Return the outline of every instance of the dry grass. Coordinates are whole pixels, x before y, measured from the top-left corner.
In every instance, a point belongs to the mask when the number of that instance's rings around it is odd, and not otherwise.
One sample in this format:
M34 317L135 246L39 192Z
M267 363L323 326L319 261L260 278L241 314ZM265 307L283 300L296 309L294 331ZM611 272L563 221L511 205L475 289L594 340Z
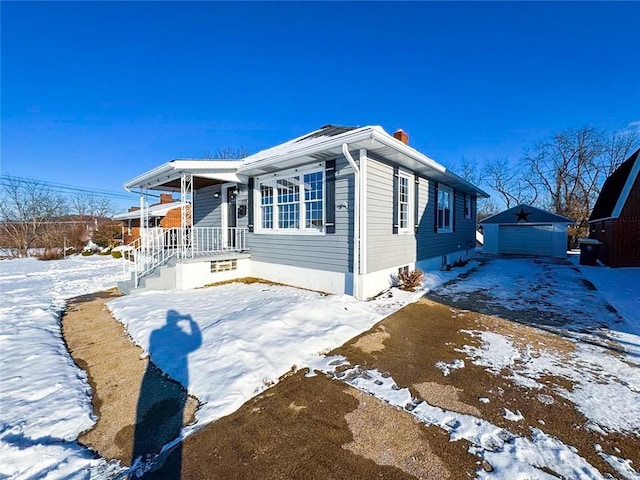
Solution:
M326 292L315 290L302 288L297 286L281 283L271 281L255 277L242 277L240 278L211 283L199 288L206 288L224 285L237 283L250 284L262 284L274 286L278 286L294 288L301 290L309 291L321 294L321 295L326 296L331 294Z

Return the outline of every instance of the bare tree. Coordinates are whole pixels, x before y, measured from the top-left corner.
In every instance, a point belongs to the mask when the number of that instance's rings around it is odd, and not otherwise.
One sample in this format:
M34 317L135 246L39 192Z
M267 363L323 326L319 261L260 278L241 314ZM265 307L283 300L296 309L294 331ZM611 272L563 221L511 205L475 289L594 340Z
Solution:
M475 159L471 161L463 157L460 162L455 168L456 172L460 177L469 182L477 186L480 186L482 182L481 176L478 170L477 163Z
M4 240L5 246L15 251L18 256L28 256L29 249L35 247L46 247L43 236L46 232L49 238L54 235L54 220L62 215L65 211L65 201L62 196L54 192L45 185L37 181L16 179L8 176L3 176L1 180L0 227Z
M526 165L514 165L505 158L498 158L486 162L483 171L483 179L485 183L499 194L508 209L522 203L532 204L536 203L538 196L538 191L535 184L531 180L528 174Z
M71 197L69 201L69 218L71 225L68 229L66 237L70 244L74 249L79 250L93 237L95 230L100 229L101 225L106 223L110 223L110 219L116 213L116 209L111 200L107 198L89 193L80 193Z
M458 175L465 180L479 187L484 186L486 182L483 179L482 173L478 167L478 163L475 159L470 161L464 158L462 158L459 164L455 168ZM479 198L477 201L477 219L481 220L499 212L500 208L495 200L491 198Z
M535 147L527 152L524 159L530 169L530 179L537 187L541 194L541 202L542 206L576 221L578 227L569 233L574 244L578 237L588 235L588 218L604 181L638 145L639 141L638 133L630 130L610 133L590 127L566 130L538 143Z
M245 146L234 147L229 146L223 147L213 151L207 150L203 151L202 159L227 160L237 160L245 158L249 155L248 151Z
M500 212L500 208L497 202L492 198L483 198L478 200L477 209L477 220L479 221L491 216Z
M90 193L78 193L70 198L69 203L69 213L78 217L81 219L93 218L104 219L112 217L116 213L116 209L113 203L110 199Z

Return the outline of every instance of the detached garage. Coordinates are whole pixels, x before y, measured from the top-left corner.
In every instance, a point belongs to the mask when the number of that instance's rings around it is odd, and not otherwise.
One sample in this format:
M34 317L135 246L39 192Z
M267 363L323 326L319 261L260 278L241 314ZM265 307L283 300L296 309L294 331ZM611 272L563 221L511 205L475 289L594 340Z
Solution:
M558 257L565 257L567 248L567 227L575 222L568 218L534 207L522 204L485 219L480 222L484 230L484 252L490 253L536 255Z

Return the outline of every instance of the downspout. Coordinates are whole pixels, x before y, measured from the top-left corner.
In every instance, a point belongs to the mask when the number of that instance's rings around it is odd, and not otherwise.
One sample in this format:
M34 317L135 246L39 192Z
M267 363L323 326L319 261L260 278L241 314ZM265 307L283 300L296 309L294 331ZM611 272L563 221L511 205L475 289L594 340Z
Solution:
M354 247L353 256L353 265L352 269L353 273L353 295L356 299L360 299L358 290L359 284L359 267L360 247L359 243L360 237L360 220L359 216L360 212L360 181L361 171L354 160L349 151L347 143L342 143L342 152L354 171L354 182L355 186L354 197L354 208L353 243Z

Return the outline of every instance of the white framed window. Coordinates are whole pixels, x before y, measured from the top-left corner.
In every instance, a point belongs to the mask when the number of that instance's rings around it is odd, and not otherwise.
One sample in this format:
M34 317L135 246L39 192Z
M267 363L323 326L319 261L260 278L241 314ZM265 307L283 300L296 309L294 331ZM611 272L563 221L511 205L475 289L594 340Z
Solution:
M270 233L298 233L313 234L324 233L325 223L325 178L324 169L320 170L316 167L312 170L279 175L267 179L257 178L257 189L259 197L259 219L257 232Z
M453 193L453 189L441 185L438 189L437 202L437 228L439 233L452 232L452 215Z
M410 230L411 206L410 201L410 178L405 176L401 175L398 178L398 227L400 233L408 233Z
M273 228L273 187L266 185L260 185L260 214L261 222L260 226L265 229L269 229Z
M471 213L472 205L471 196L468 194L466 194L465 197L464 210L464 214L465 218L471 218Z

